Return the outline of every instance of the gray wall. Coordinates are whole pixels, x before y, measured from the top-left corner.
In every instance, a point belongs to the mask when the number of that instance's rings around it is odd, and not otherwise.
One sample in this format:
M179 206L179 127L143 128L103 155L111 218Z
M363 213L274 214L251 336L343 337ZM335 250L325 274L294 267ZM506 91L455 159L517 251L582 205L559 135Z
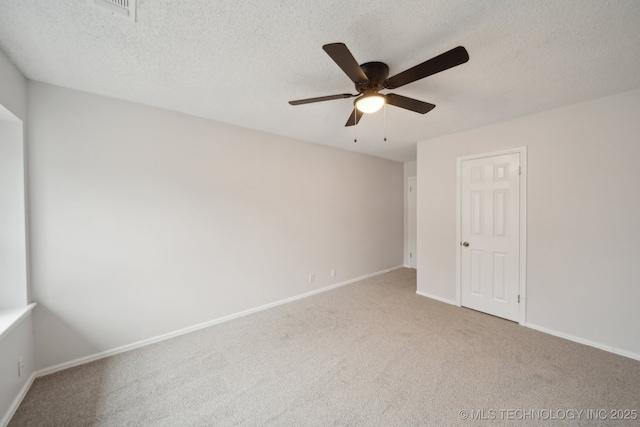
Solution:
M23 144L22 136L23 124L19 122L26 120L26 81L20 72L9 60L4 53L0 50L0 106L3 121L0 127L1 141L10 144L0 148L0 161L2 184L0 184L3 200L0 204L2 223L0 231L3 240L1 248L3 260L11 256L11 266L0 265L4 269L1 275L3 290L0 295L3 301L0 305L0 317L6 314L3 309L26 304L27 286L25 246L24 183L20 180L23 164L22 158ZM28 317L4 334L0 340L0 426L9 413L15 400L30 380L34 370L33 333L31 318ZM25 369L22 376L18 377L18 358L24 358ZM6 162L12 157L10 170L6 169ZM8 180L13 181L15 185L7 188ZM13 203L7 205L10 196ZM14 119L10 122L6 122L10 118Z
M640 359L640 275L637 268L640 251L637 241L640 236L640 167L640 89L465 132L420 142L418 148L418 290L449 301L455 300L456 282L456 157L528 145L527 325Z
M172 112L29 81L30 187L33 297L39 304L34 314L37 366L46 368L264 305L403 264L403 164L227 125ZM308 283L309 273L315 273L315 283Z
M4 52L0 50L0 104L2 105L20 120L26 122L27 112L26 80L22 74L9 59Z
M9 414L13 412L17 407L13 405L18 397L22 395L22 392L26 392L26 386L31 384L34 368L34 347L32 321L32 316L28 316L13 327L8 333L4 335L0 341L0 425L5 425L4 423L7 419ZM18 377L18 361L22 358L25 368L21 377Z
M0 284L0 311L8 309L23 307L27 305L27 299L26 224L24 172L23 123L16 119L12 121L6 120L0 120Z

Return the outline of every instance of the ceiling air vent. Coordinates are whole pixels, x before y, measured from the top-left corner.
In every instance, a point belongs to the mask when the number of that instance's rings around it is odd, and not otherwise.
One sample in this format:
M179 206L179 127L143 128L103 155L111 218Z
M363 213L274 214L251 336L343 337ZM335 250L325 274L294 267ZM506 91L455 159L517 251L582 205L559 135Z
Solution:
M88 0L89 4L98 9L109 14L123 17L135 22L136 20L136 0Z

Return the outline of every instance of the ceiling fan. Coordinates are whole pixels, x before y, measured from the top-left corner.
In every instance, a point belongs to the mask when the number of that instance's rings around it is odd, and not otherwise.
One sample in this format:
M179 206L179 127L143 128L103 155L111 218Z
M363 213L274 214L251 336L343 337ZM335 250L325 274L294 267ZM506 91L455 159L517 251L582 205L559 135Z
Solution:
M352 126L357 124L364 113L372 113L378 111L385 103L419 113L424 114L435 108L433 104L391 93L385 94L378 93L384 89L394 89L467 62L470 59L465 47L459 46L389 78L389 67L383 62L369 62L359 65L344 43L333 43L322 46L325 51L353 82L358 93L353 95L348 93L290 101L291 106L347 98L358 97L354 102L355 108L344 126Z

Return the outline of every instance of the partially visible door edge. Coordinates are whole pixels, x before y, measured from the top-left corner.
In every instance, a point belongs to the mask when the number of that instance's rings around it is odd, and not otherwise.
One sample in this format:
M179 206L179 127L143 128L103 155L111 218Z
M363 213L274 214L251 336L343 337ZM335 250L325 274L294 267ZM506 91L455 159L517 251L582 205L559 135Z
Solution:
M407 251L410 255L408 262L410 268L414 268L411 264L415 264L415 269L417 269L417 260L416 258L417 250L417 193L416 195L415 204L413 207L413 213L412 210L411 201L412 193L411 188L412 181L417 187L417 176L413 176L407 178L407 187L409 194L407 194L408 201L407 202L407 207L408 211L407 220L408 224L407 229L408 236L407 237ZM414 224L415 228L413 230L414 238L416 246L415 253L412 253L411 238L411 215L413 215L415 223Z

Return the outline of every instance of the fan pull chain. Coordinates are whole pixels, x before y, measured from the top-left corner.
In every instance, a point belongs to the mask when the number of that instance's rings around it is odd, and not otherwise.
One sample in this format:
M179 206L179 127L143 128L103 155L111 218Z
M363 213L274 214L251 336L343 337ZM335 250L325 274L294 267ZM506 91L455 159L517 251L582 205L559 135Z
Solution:
M354 106L354 143L357 143L357 113L355 105Z
M387 133L386 116L386 101L384 105L383 103L384 124L384 140L386 143L387 139Z

